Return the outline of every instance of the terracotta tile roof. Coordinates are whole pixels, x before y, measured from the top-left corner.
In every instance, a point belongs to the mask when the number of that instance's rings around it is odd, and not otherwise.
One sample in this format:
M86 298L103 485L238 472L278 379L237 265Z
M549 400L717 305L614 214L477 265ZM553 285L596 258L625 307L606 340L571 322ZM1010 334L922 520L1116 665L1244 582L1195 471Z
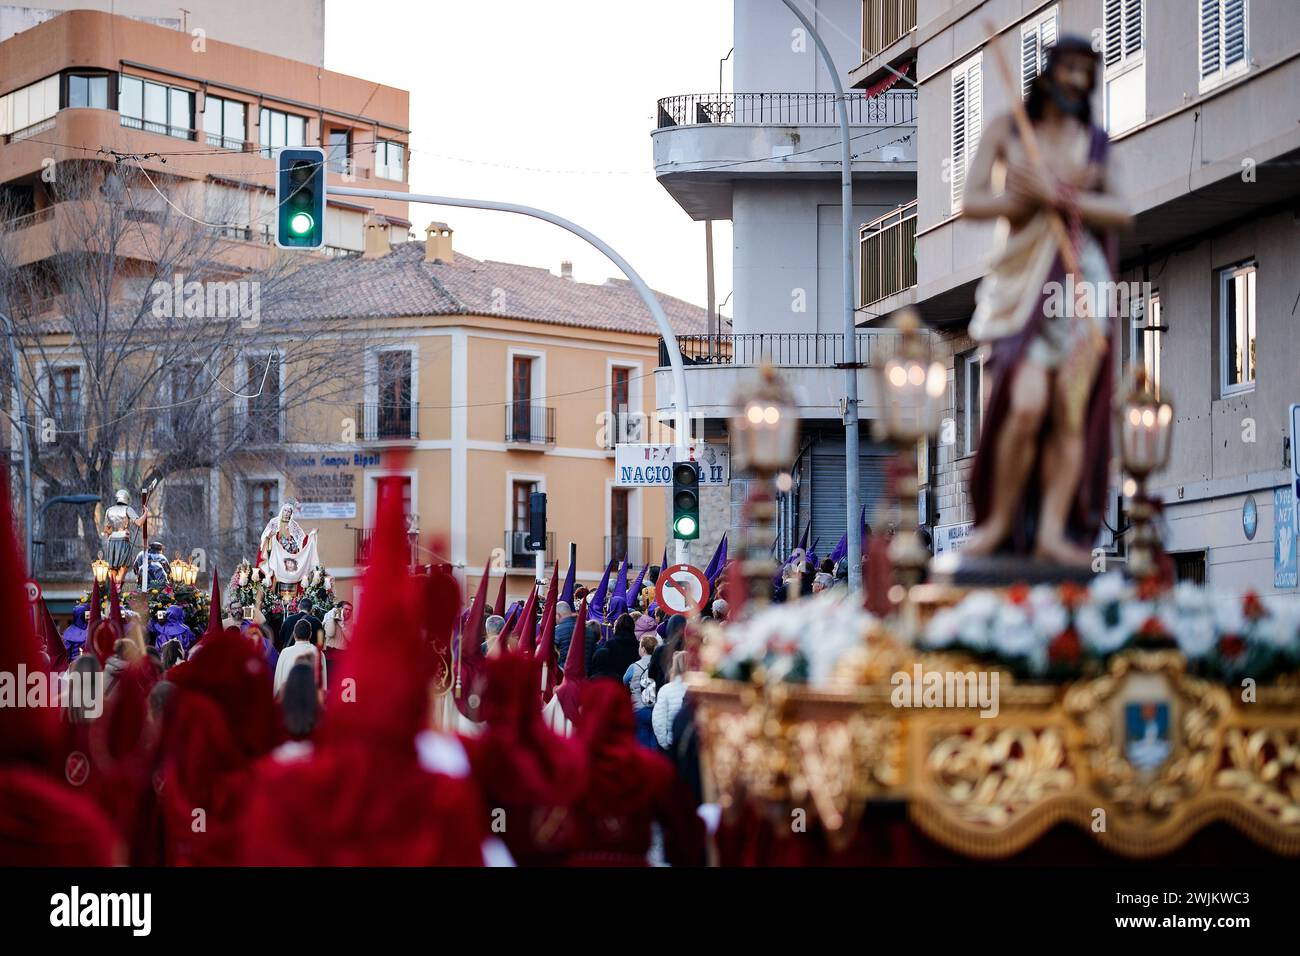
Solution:
M424 262L425 242L400 243L386 256L370 259L354 256L306 266L284 282L315 293L276 295L274 304L262 307L272 321L291 321L298 318L373 318L439 315L485 315L584 328L658 335L658 328L628 280L616 279L597 285L559 277L544 268L475 259L457 252L452 263ZM660 293L658 297L677 335L706 333L706 309Z

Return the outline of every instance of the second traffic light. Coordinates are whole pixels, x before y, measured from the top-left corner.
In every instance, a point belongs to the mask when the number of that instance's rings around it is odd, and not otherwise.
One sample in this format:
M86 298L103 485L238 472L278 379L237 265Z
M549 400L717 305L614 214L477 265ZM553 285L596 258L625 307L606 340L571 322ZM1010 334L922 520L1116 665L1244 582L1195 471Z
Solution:
M534 551L542 551L546 550L547 494L540 492L531 492L529 502L529 518L528 549Z
M284 147L277 152L276 200L277 206L276 243L281 248L304 249L321 249L324 243L326 188L324 151L316 147Z
M673 538L679 540L694 540L699 538L699 487L700 469L697 463L690 461L675 462L672 469L673 516L672 521Z

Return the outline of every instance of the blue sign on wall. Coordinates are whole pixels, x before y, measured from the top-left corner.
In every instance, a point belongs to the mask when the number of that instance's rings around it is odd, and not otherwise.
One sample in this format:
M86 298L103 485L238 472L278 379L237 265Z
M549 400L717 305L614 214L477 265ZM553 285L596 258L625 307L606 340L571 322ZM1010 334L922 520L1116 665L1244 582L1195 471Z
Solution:
M1275 490L1274 517L1275 522L1274 537L1274 587L1279 588L1296 588L1298 583L1297 564L1296 514L1292 489L1288 486Z

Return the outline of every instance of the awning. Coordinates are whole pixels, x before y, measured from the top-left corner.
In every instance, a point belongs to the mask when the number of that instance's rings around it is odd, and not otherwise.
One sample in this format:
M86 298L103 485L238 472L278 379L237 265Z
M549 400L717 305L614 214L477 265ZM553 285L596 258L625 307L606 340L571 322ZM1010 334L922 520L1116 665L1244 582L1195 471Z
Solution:
M866 89L865 97L869 99L879 95L896 85L912 65L914 58L910 58L897 68L897 73L887 67L885 76Z

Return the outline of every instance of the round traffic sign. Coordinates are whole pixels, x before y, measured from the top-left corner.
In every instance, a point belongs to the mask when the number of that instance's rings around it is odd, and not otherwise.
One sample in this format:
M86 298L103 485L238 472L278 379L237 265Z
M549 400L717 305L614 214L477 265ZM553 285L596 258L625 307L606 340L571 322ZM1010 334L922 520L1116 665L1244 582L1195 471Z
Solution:
M656 602L669 615L697 614L700 610L709 593L709 582L701 570L688 564L676 564L666 568L661 572L656 585Z

